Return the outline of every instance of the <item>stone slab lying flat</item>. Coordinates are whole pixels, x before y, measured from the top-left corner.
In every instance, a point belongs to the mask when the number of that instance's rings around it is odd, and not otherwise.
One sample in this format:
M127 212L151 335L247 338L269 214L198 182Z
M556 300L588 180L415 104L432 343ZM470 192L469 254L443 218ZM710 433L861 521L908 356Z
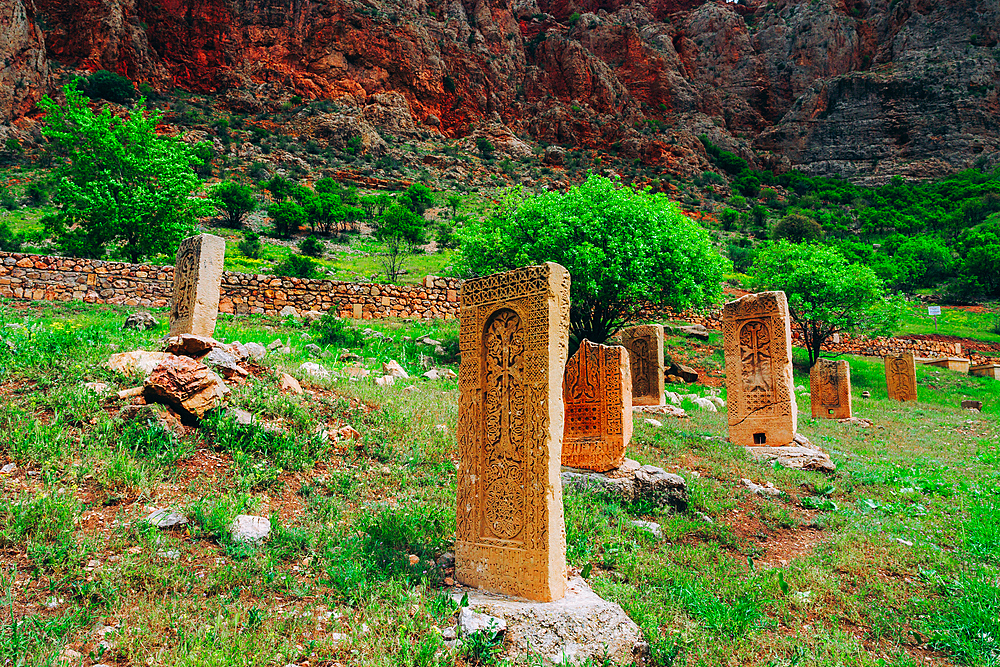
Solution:
M812 470L824 472L833 472L837 469L827 453L811 443L808 439L797 433L794 439L788 446L776 447L764 447L750 446L745 448L757 462L765 462L777 460L780 465L789 468Z
M574 665L591 657L598 662L604 657L606 646L608 659L629 664L645 655L649 649L638 626L629 618L618 604L601 599L580 576L569 579L564 598L551 602L534 602L523 599L486 593L476 589L458 588L452 594L457 602L467 593L470 609L506 620L505 644L511 656L524 656L529 649L533 655L540 655L550 662L561 663L568 657Z

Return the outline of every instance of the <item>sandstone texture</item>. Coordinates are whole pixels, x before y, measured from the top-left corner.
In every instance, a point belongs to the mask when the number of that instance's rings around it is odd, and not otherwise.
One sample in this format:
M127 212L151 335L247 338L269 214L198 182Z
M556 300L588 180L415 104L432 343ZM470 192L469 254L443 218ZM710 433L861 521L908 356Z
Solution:
M710 166L698 134L759 164L880 182L897 173L921 178L971 166L1000 147L997 44L1000 7L996 2L865 0L699 2L695 0L536 0L531 2L386 0L198 0L191 2L0 0L0 122L27 115L41 94L52 91L49 66L112 70L162 91L179 88L216 94L233 111L260 113L295 96L336 100L336 111L301 116L296 134L315 137L338 149L358 135L364 152L379 156L388 149L382 135L438 134L471 142L482 135L513 159L531 149L520 137L548 144L605 148L614 144L621 155L686 175ZM543 155L548 164L559 165L565 155L554 149Z
M203 418L206 412L214 407L218 407L229 392L221 378L204 365L189 358L170 355L159 364L145 382L145 395L150 402L161 402L179 410L182 414L199 419Z

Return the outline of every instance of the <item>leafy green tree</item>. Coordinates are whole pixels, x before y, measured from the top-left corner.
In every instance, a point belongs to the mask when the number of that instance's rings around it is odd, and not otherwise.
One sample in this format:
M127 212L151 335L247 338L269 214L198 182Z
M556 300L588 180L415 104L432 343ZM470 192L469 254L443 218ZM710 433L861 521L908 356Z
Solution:
M305 278L318 278L320 275L317 263L308 257L302 255L291 253L284 260L275 267L275 275L288 277Z
M455 194L449 195L447 200L449 206L452 210L452 215L453 217L457 215L457 209L461 204L463 199L461 195Z
M20 250L24 240L22 235L13 231L7 221L2 221L0 224L0 251L9 252L16 252Z
M223 181L213 189L210 200L215 207L222 215L227 227L238 229L242 227L247 216L257 208L253 187L232 181Z
M1000 220L988 222L968 230L961 237L960 244L962 259L958 283L960 296L1000 296Z
M395 282L404 269L406 262L414 252L417 246L424 242L425 231L423 218L399 204L394 204L385 211L377 223L376 236L384 245L386 251L378 257L389 282Z
M311 235L301 241L299 245L300 252L305 255L312 257L321 257L326 249L324 243L315 236Z
M739 220L739 213L735 210L727 208L723 210L719 213L718 218L722 225L724 230L729 231L736 225Z
M462 232L460 271L466 275L477 276L550 261L563 265L571 274L571 332L577 341L583 338L600 343L632 321L649 305L678 310L709 305L720 299L722 277L730 264L713 248L707 232L683 214L666 196L644 193L593 174L585 182L564 194L551 192L529 197L516 188L493 214L482 220L469 220Z
M268 213L274 224L274 233L285 238L290 238L298 229L307 222L307 215L303 207L295 201L283 201L272 204L268 209Z
M237 245L238 251L246 257L254 259L258 259L261 254L262 246L259 235L252 230L248 230L243 233L243 238Z
M54 142L65 159L55 170L55 191L52 199L58 211L44 222L64 253L87 257L102 257L111 245L122 255L135 262L158 255L173 255L179 242L192 229L197 218L208 213L210 203L192 196L203 184L191 168L196 160L193 149L182 141L157 136L155 129L161 114L134 110L123 117L115 116L107 107L97 114L88 107L89 99L70 84L64 87L66 102L61 106L46 96L39 104L46 112L44 134Z
M433 203L433 194L430 188L420 183L412 183L400 198L400 203L418 215L422 215Z
M780 219L773 231L773 238L778 239L785 239L794 243L816 240L822 238L822 229L816 221L809 217L800 213L791 213Z
M485 137L477 137L475 142L478 150L486 157L491 156L495 150L495 147L489 139Z
M750 271L755 289L784 291L788 299L790 316L803 335L811 367L820 356L823 343L835 333L848 332L869 335L889 335L897 326L905 303L900 295L889 296L883 283L868 266L848 263L840 253L827 245L795 244L782 240L767 247L760 252Z
M263 187L279 202L289 198L292 194L296 186L289 180L279 175L276 175L266 181Z

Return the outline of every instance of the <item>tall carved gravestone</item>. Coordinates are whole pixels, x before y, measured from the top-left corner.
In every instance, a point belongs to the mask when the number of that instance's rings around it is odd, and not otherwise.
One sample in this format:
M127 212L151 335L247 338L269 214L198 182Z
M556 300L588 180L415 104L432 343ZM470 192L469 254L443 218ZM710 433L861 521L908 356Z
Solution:
M560 473L563 415L562 385L568 350L570 275L558 264L549 263L466 281L461 290L460 328L459 419L457 433L460 461L457 490L456 578L466 585L541 602L563 598L566 586L565 545Z
M918 399L915 372L915 359L913 353L901 353L903 354L886 356L884 360L888 397L892 399L902 401L914 401Z
M729 432L731 441L740 446L787 446L794 440L797 424L797 408L793 388L790 320L785 292L775 291L747 295L724 305L722 322L728 397Z
M632 405L660 405L664 403L664 335L662 325L643 325L623 330L612 336L611 340L628 349L632 380Z
M604 472L620 467L624 462L626 447L631 438L633 423L632 415L631 376L628 354L624 347L594 344L584 338L579 349L567 363L563 385L563 395L565 406L565 422L562 455L562 465Z
M217 320L225 251L225 240L218 236L203 234L183 239L176 254L174 274L174 287L170 319L170 337L186 333L212 337Z
M812 414L813 418L847 419L852 417L852 411L849 363L845 359L837 361L819 358L810 371L810 386Z

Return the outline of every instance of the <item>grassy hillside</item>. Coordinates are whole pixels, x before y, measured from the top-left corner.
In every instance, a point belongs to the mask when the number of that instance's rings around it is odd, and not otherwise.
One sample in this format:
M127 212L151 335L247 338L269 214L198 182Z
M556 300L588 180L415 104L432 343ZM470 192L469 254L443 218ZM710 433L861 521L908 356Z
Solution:
M292 355L269 354L245 385L234 387L230 403L258 415L259 425L245 428L218 414L179 438L142 419L124 422L117 401L101 402L82 382L100 380L118 388L134 387L140 379L118 376L101 365L114 350L155 349L166 326L142 334L119 329L127 310L106 306L0 303L0 464L15 461L17 470L0 476L0 548L3 552L0 658L12 664L51 665L67 646L83 654L87 663L173 665L473 665L476 657L447 651L436 629L453 623L455 604L446 596L448 571L433 564L454 541L457 382L413 380L386 387L344 378L314 383L297 371L316 332L277 318L222 318L216 332L221 340L291 342ZM602 596L619 602L644 630L657 665L996 665L1000 610L1000 451L997 447L1000 392L996 382L918 367L920 401L905 405L886 400L881 361L851 358L856 415L874 420L871 428L810 418L807 391L797 391L800 431L828 451L839 466L834 476L757 464L726 441L726 414L698 411L655 428L639 418L628 456L679 473L689 484L693 506L683 513L620 504L598 495L565 495L568 564L575 570L591 566L590 582ZM455 368L456 322L364 322L385 336L356 351L370 370L392 358L419 376L422 358ZM227 524L239 512L270 517L273 537L258 549L231 541ZM192 520L183 530L160 531L142 522L153 507L181 508ZM717 338L706 346L672 338L668 352L677 359L719 360ZM276 372L296 373L310 392L301 397L279 394ZM361 441L335 441L317 434L348 424L360 431ZM741 481L744 477L782 490L776 499L753 495ZM660 522L661 540L629 523L636 517ZM413 340L427 333L444 344L440 358ZM982 415L960 410L964 396L985 401ZM337 373L344 365L335 356L320 362ZM796 383L809 387L804 367L796 367Z

